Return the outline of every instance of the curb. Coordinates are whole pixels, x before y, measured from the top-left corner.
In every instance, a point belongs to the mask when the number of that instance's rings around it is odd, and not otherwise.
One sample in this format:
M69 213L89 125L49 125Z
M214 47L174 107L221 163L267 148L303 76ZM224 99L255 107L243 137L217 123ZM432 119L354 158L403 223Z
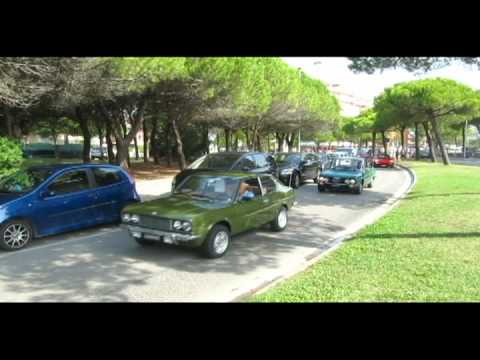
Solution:
M413 170L406 166L397 164L397 167L407 172L410 178L410 184L406 189L396 193L384 204L377 208L372 216L366 220L364 220L359 224L354 224L350 229L343 232L333 239L331 246L327 249L316 249L311 254L306 256L304 262L293 269L281 275L278 275L271 279L266 281L253 289L246 291L229 302L240 302L250 296L263 293L281 282L307 269L324 257L337 249L347 240L351 239L361 230L365 227L374 223L388 213L394 208L399 205L401 199L405 198L408 193L413 189L417 181L417 176Z

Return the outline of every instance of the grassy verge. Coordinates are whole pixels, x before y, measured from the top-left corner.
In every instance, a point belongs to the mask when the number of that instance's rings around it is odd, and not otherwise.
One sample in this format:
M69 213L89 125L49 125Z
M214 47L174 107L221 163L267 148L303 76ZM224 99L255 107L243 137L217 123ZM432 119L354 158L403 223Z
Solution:
M418 181L413 191L391 212L374 224L367 227L354 238L304 272L253 298L249 301L270 302L315 302L320 301L345 302L434 301L446 302L453 301L480 301L480 168L455 165L448 167L424 162L418 163L405 163L416 171Z

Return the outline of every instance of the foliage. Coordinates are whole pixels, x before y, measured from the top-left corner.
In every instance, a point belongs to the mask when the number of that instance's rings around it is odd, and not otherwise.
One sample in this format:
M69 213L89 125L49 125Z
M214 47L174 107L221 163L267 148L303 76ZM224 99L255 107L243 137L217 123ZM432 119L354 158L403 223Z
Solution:
M23 161L22 150L21 144L17 141L1 137L0 136L0 177L4 177L9 175L13 173L18 170L21 166Z

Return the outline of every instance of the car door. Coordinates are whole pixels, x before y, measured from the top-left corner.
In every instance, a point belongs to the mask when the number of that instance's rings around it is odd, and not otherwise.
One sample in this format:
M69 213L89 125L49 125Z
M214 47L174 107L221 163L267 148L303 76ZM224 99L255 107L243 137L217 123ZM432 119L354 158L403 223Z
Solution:
M121 172L121 169L106 167L96 167L91 169L96 190L97 190L96 209L99 221L106 222L114 221L119 219L123 204L123 199L127 198L129 194L125 194L125 186L128 181Z
M262 188L258 176L242 181L251 187L251 191L256 195L252 200L242 200L240 193L236 205L236 214L237 214L235 227L244 230L255 228L268 222L268 215L266 212L270 203L267 199L264 198Z
M279 210L280 204L279 200L282 195L276 191L276 184L270 175L265 175L260 177L262 187L263 195L263 203L265 206L264 212L261 215L265 217L261 220L265 224L273 220L277 215Z
M303 177L307 179L313 179L316 175L316 174L318 167L318 161L317 157L313 154L306 154L303 160L302 165L302 169Z
M36 224L38 228L38 232L46 235L66 231L77 229L90 225L96 224L98 220L98 215L95 209L95 203L97 199L97 193L93 186L87 169L75 169L66 171L60 174L47 183L39 192L39 199L35 204L34 214Z

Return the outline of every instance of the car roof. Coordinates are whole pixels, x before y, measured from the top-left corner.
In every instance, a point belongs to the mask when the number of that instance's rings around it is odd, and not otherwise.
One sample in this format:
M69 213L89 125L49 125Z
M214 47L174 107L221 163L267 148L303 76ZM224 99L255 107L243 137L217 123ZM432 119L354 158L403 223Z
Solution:
M59 171L72 168L77 168L81 167L88 168L107 167L116 168L120 168L119 166L110 164L95 164L75 163L72 163L68 164L59 164L39 165L31 166L30 169L43 170L51 170L56 172Z
M218 170L215 170L211 171L198 171L190 175L191 176L198 175L215 177L216 176L225 176L243 178L261 176L258 174L253 173L238 171ZM260 175L264 175L266 174L262 174Z

